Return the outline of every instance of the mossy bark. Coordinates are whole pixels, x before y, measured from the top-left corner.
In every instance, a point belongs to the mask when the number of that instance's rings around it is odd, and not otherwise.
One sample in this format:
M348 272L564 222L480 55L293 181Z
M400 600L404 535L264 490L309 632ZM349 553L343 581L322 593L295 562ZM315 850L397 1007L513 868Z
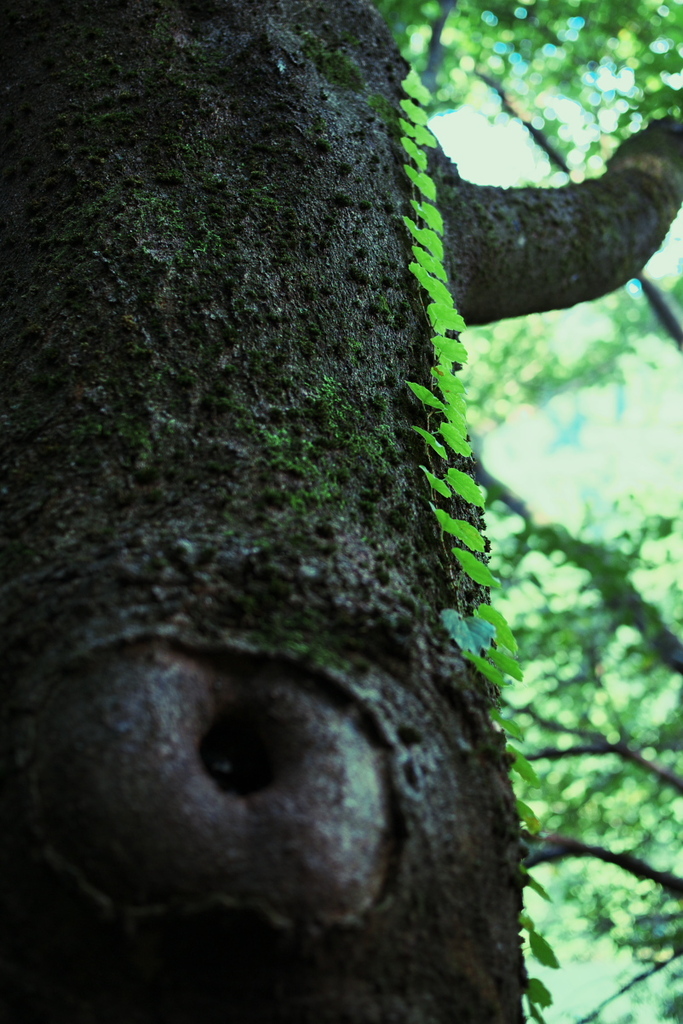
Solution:
M6 200L3 251L6 526L3 602L7 773L3 806L2 896L3 1008L9 1020L150 1022L246 1021L517 1021L520 989L518 838L501 739L486 721L488 694L438 627L440 608L471 609L485 594L457 573L427 507L431 495L419 466L430 458L410 424L427 425L424 411L403 381L429 382L430 334L418 289L407 270L409 246L401 219L410 196L395 138L378 112L397 106L404 69L377 14L366 4L230 3L17 3L4 39ZM244 752L236 733L259 749ZM452 512L478 518L464 503Z
M264 5L246 0L116 0L43 3L19 0L3 14L2 352L3 478L2 703L4 776L0 812L0 1011L9 1022L183 1024L222 1022L451 1022L517 1024L521 983L517 828L502 740L486 719L492 693L463 661L438 624L445 606L469 613L486 595L456 568L427 506L432 496L419 466L432 458L410 425L427 426L427 415L403 381L430 382L430 332L418 286L407 270L411 246L400 217L411 210L394 115L405 70L378 15L365 0ZM450 223L451 258L468 260L472 239ZM454 499L448 511L481 526L476 509Z

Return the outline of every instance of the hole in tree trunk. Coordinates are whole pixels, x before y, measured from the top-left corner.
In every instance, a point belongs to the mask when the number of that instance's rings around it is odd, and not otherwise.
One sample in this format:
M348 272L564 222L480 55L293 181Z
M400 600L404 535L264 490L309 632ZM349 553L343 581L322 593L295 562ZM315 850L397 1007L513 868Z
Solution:
M256 729L249 721L240 718L218 721L204 738L200 746L200 755L207 770L221 789L243 796L266 788L273 780L272 765L264 743Z

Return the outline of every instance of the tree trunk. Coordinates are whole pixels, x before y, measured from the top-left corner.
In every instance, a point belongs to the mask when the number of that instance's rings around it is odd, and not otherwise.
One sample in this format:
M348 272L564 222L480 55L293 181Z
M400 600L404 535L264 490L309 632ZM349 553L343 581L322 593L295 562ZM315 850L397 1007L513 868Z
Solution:
M411 210L394 114L405 69L376 10L365 0L325 3L182 0L16 0L3 25L2 347L3 483L3 785L0 809L0 1016L11 1024L203 1024L265 1022L517 1024L521 985L519 843L502 739L487 720L492 691L465 663L438 623L445 606L467 615L487 594L458 571L427 507L431 494L420 468L430 457L411 424L427 426L425 412L403 381L430 382L430 332L417 284L407 270L411 246L401 216ZM448 234L463 309L486 307L486 219L473 193L438 156L435 165L449 203ZM671 214L651 200L652 223L638 233L637 261ZM455 498L448 510L481 526L475 509ZM481 190L491 207L508 202L509 192ZM542 244L563 233L550 217ZM616 275L637 273L621 255Z

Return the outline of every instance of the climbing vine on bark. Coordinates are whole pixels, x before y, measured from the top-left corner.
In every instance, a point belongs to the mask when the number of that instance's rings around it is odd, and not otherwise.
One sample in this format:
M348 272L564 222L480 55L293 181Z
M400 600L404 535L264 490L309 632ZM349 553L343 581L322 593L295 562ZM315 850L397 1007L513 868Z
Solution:
M426 149L438 146L428 127L428 117L424 108L431 96L413 70L401 84L408 97L400 101L401 144L412 162L403 165L416 193L411 202L416 218L402 218L415 243L411 246L415 261L408 265L426 295L426 312L433 331L434 365L431 372L435 382L431 389L412 381L405 382L427 409L429 430L417 425L413 427L439 459L448 460L448 449L465 458L473 455L467 436L466 411L466 389L457 373L469 357L459 335L467 326L455 307L443 262L443 219L438 209L436 184L427 171L428 161ZM516 656L517 644L505 617L488 603L481 603L473 616L464 617L454 608L441 611L442 623L467 660L484 676L499 688L509 685L509 677L521 682L523 674ZM451 549L464 573L481 586L497 588L501 584L477 555L485 551L485 541L478 529L466 520L455 518L431 501L430 506L443 532L458 542ZM447 499L456 494L469 504L485 508L482 491L468 474L452 467L440 476L421 466L433 493ZM524 911L519 921L528 934L530 953L545 966L557 968L559 964L551 947L536 929L532 919ZM552 997L540 979L530 977L526 991L529 1012L536 1021L543 1022L541 1009L552 1005ZM541 785L534 769L520 751L508 743L512 769L533 786ZM516 801L520 818L531 833L539 832L540 822L526 802ZM491 717L512 739L523 740L519 726L492 708ZM547 900L545 889L523 869L526 883Z

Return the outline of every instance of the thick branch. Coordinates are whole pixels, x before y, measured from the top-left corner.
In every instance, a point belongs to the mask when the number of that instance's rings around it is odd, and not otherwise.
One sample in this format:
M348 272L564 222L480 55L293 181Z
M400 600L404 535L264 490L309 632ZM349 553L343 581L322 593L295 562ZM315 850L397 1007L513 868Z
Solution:
M640 859L629 853L616 853L602 847L586 844L573 838L554 834L542 837L546 847L529 855L525 862L527 869L539 863L560 859L569 856L578 857L589 856L618 866L639 878L648 878L672 892L683 893L683 878L668 872L659 871Z
M512 512L520 516L529 523L533 523L533 515L529 507L523 499L499 480L491 475L482 463L479 453L482 445L475 445L478 454L475 472L477 482L484 486L489 493L489 501L499 500Z
M561 153L551 144L543 131L535 127L530 119L523 114L518 105L506 92L501 83L480 69L476 75L483 81L497 94L504 110L519 120L538 145L555 165L566 174L570 174L570 169ZM674 341L679 349L683 349L683 329L661 289L645 275L641 274L637 278L649 303L659 323Z
M683 200L683 127L671 122L660 121L621 145L601 178L557 189L537 188L508 189L478 186L460 179L455 168L440 157L440 195L449 238L449 272L454 285L458 307L469 324L487 323L498 319L570 306L606 294L636 276L661 243Z

